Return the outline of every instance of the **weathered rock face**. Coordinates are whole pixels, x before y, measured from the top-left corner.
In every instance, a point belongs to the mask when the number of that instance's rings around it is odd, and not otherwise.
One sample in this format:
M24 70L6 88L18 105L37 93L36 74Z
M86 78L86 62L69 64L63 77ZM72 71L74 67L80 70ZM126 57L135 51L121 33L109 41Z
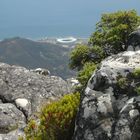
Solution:
M16 108L16 106L12 104L8 103L2 104L1 102L0 107L0 140L14 140L18 139L18 136L23 135L24 135L23 133L23 129L26 125L26 118L22 112Z
M98 69L94 73L90 79L88 83L87 87L82 97L79 112L77 117L76 124L75 133L73 139L76 140L140 140L140 133L139 135L140 129L140 97L136 91L136 88L140 86L140 78L134 78L133 73L134 69L140 68L140 51L135 52L126 52L116 55L109 57L103 61Z
M37 73L40 74L47 76L45 75L50 75L50 71L47 69L41 68L37 68L30 71L35 72Z
M48 76L46 76L33 72L22 67L15 66L11 66L3 63L0 63L0 140L8 139L9 140L16 140L18 136L14 134L24 133L23 132L23 128L24 128L29 117L35 112L40 110L40 108L44 103L57 99L61 97L65 94L70 93L70 89L66 82L59 77L53 76L46 75Z
M139 49L140 47L140 26L136 31L132 32L129 37L129 43L128 41L129 45L134 46L133 48L135 49Z
M66 79L66 80L68 84L70 88L71 86L72 92L76 92L75 91L76 88L81 86L81 85L77 79L72 77L73 78Z

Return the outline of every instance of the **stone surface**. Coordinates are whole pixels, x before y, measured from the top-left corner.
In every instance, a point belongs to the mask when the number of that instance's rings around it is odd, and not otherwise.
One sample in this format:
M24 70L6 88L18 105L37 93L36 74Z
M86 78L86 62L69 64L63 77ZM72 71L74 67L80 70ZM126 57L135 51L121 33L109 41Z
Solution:
M45 76L48 75L50 75L50 71L48 69L40 68L36 68L35 70L31 70L29 71L35 72L39 74L41 74Z
M140 120L139 122L140 114L140 96L136 92L135 88L140 85L140 78L136 78L136 79L132 77L134 69L140 68L140 51L134 52L129 51L125 52L115 55L111 56L102 61L100 66L93 74L89 81L81 100L81 104L79 110L76 121L76 125L73 140L139 140L140 136L139 134L140 130ZM119 82L121 78L128 79L120 84Z
M28 102L29 105L30 103L29 114L38 110L43 103L50 98L58 98L65 94L69 93L70 92L70 88L68 86L66 82L59 77L53 76L44 76L30 71L22 67L12 66L2 63L0 63L0 98L3 102L8 103L15 103L19 105L20 104L21 109ZM20 100L22 99L22 103L20 102L19 104L19 98ZM24 99L24 104L23 102Z
M23 130L15 130L13 131L12 131L6 134L0 134L0 140L17 140L21 137L20 136L24 138L24 135Z
M15 100L15 102L18 107L25 108L29 103L27 99L26 99L19 98Z
M1 135L2 133L4 134L9 133L9 132L17 129L17 128L21 129L19 128L24 128L26 124L26 119L23 113L17 109L15 105L8 103L4 103L6 104L0 104L0 131Z
M11 66L7 64L3 63L0 63L0 139L5 140L17 140L18 136L18 135L22 134L27 121L34 112L40 111L40 108L49 101L53 99L54 100L55 100L61 97L66 94L71 92L71 90L68 85L62 78L55 76L45 75L41 73L39 74L35 72L28 70L25 68L17 66Z
M136 109L132 109L134 110L130 110L129 113L131 119L133 119L138 116L139 116L139 111Z
M128 44L132 46L133 46L134 51L135 50L140 48L140 28L138 28L138 29L130 34Z
M74 93L75 89L76 88L77 88L81 86L81 85L77 79L72 77L73 78L66 79L66 80L68 84L70 88L71 86L71 88Z

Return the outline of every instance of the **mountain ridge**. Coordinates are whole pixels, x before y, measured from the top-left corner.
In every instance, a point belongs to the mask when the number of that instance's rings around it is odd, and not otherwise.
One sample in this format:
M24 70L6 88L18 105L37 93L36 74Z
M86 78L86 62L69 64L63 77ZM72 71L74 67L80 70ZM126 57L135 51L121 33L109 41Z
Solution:
M25 67L29 69L40 68L38 67L45 68L46 68L51 71L52 74L60 76L65 79L66 78L68 78L74 75L74 72L69 69L68 66L69 56L70 48L65 48L58 44L53 44L46 42L39 42L23 38L17 37L13 37L15 38L5 39L2 41L0 41L0 61L6 63L13 65L19 65Z

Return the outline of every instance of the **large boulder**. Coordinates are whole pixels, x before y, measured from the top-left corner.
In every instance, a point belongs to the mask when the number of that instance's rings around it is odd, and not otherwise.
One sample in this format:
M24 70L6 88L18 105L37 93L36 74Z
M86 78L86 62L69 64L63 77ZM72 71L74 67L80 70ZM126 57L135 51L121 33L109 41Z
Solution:
M41 68L37 68L29 71L35 72L39 74L46 75L44 76L49 75L50 75L50 71L47 69Z
M24 133L23 135L23 129L26 125L26 120L27 122L26 118L22 112L18 109L17 109L15 105L9 103L5 103L5 104L0 103L0 140L14 140L18 139L18 137L22 135L23 137Z
M25 126L26 122L26 119L22 112L16 108L13 104L7 103L5 104L0 104L0 132L5 134L6 133L7 133L18 128L23 128L21 127Z
M111 56L101 62L101 64L93 74L89 81L84 93L81 98L81 103L77 117L76 121L76 125L73 139L76 140L140 140L140 97L138 94L138 87L140 87L140 76L136 77L135 78L134 73L135 69L140 68L140 51L134 52L129 51L125 52L115 55Z
M11 66L7 64L3 63L0 63L0 140L2 139L3 140L7 138L9 140L16 140L17 136L17 134L15 137L15 134L23 132L23 128L25 127L26 123L32 114L33 114L38 111L40 111L41 106L53 100L55 100L61 97L65 94L70 93L70 89L67 83L62 78L54 76L46 75L39 74L18 66Z
M129 36L129 40L128 41L129 46L133 46L131 47L135 50L138 50L140 47L140 26L139 26L136 31L132 32Z

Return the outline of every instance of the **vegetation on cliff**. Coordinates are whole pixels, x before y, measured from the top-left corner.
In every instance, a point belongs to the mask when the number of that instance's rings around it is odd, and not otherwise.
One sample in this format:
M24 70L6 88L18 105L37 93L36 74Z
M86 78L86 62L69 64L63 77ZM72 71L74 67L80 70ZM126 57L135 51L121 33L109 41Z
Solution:
M126 51L128 47L128 42L130 33L137 29L138 25L140 25L140 16L138 16L136 11L135 10L131 10L129 11L119 11L114 13L104 14L102 15L100 20L96 25L96 29L94 33L91 36L89 40L88 46L79 45L71 52L70 59L70 68L73 69L78 70L78 77L79 81L82 85L84 87L92 73L90 68L95 66L94 65L99 63L105 58L110 55L120 53L118 52ZM90 74L86 72L83 72L87 66L83 66L86 65L88 64L86 63L90 63L91 67L86 69L86 71L90 71ZM87 77L89 78L85 78L84 81L80 79L84 79L82 77ZM94 71L95 69L96 68L92 69Z
M126 51L128 47L128 42L130 33L132 33L140 24L140 18L135 10L132 10L128 11L119 11L114 13L104 14L102 15L100 20L96 25L96 30L92 35L89 42L90 45L94 46L96 45L102 48L107 56L112 54L116 54L123 51Z
M140 18L137 14L135 10L128 11L119 11L115 13L107 14L103 14L101 18L100 22L97 23L96 30L92 35L89 40L89 44L87 46L82 44L83 45L77 45L72 51L70 57L70 62L69 64L71 69L74 69L78 71L77 78L82 86L80 90L85 88L87 83L93 72L98 66L101 61L108 56L114 54L127 50L128 46L128 41L130 33L135 30L140 23ZM63 98L44 107L43 108L39 117L39 122L32 120L28 123L28 125L25 130L27 140L71 140L73 135L75 118L79 104L80 100L80 93L65 95ZM133 73L127 77L118 77L117 89L120 89L119 93L125 89L129 90L129 88L133 81L132 80L136 81L140 74L140 69L135 69ZM136 87L135 92L133 89L133 93L140 94L140 83ZM126 92L129 94L131 91Z
M27 140L71 140L73 135L76 114L77 112L80 100L80 94L78 93L74 93L76 94L70 94L66 95L61 99L57 101L51 103L43 107L43 108L40 114L39 113L39 118L40 122L38 124L36 120L31 120L25 130Z

